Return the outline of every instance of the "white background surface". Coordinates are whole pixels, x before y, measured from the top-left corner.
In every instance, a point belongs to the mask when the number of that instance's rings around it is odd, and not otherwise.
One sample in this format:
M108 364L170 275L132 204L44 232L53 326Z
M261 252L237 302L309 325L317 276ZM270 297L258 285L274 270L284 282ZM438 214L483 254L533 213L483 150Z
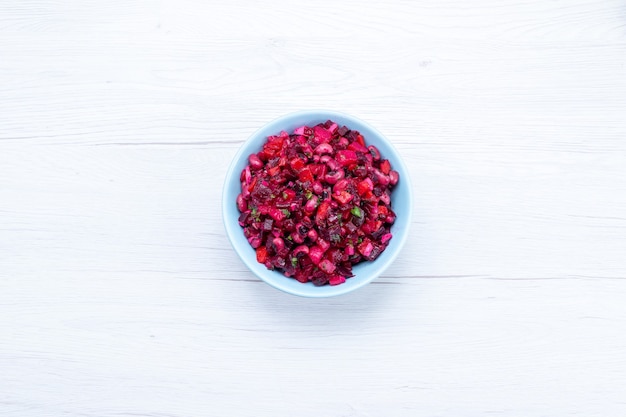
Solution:
M231 1L8 1L0 2L0 416L180 417L185 416L622 416L626 415L626 7L623 1L396 1L376 5L361 1L273 2ZM248 272L228 244L221 222L220 197L225 169L243 140L262 124L289 111L318 107L352 113L384 132L404 154L410 167L416 198L412 236L400 258L378 281L350 295L326 300L301 299L275 291Z

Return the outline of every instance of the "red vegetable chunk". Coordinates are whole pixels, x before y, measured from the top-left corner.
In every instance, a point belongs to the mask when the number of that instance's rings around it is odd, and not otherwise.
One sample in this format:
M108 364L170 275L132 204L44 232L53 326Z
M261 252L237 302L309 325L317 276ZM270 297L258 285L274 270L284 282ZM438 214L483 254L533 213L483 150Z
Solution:
M391 192L401 178L375 146L366 144L364 137L358 132L330 121L312 126L300 126L291 134L284 132L269 137L260 152L249 155L248 164L240 175L241 191L235 202L240 213L239 222L249 243L256 251L257 261L268 268L280 271L286 276L303 283L311 282L315 285L340 285L353 276L352 267L360 262L373 261L384 251L392 238L391 227L395 221L395 214L391 207Z

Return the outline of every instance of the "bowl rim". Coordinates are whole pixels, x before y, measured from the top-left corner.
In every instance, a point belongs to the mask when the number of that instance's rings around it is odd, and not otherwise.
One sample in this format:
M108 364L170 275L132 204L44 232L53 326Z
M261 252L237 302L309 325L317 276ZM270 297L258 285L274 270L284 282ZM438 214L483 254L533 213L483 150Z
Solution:
M273 119L256 129L239 147L236 153L231 160L225 175L222 191L222 218L227 237L232 247L246 267L261 280L271 286L286 293L307 298L322 298L338 296L352 292L369 284L383 273L396 259L407 241L410 230L413 202L412 187L408 169L402 158L400 153L389 139L379 131L368 123L357 117L338 111L323 109L310 109L287 113ZM311 287L304 283L296 288L284 286L274 280L268 279L255 270L260 264L241 253L238 243L234 241L235 229L241 229L238 223L236 228L227 222L227 212L232 210L231 205L235 203L227 198L229 182L233 180L234 171L236 166L241 159L249 143L256 139L264 131L271 127L275 130L276 126L292 118L303 117L319 118L321 114L326 119L340 118L348 120L355 124L364 126L380 138L392 151L395 155L394 168L401 173L401 177L407 191L406 199L409 210L406 214L406 226L400 236L400 241L396 244L396 248L386 260L377 269L377 273L364 277L358 283L348 286L344 284L331 287L323 292L312 291L311 288L326 288L329 286L317 287ZM288 279L278 272L283 279ZM268 272L277 272L264 269Z

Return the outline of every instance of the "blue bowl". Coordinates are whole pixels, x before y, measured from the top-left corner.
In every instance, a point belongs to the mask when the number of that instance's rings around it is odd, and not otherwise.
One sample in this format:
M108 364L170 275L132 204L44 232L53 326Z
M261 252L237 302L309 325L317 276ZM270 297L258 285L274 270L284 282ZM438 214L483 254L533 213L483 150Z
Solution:
M233 247L245 265L258 277L275 288L291 294L307 297L328 297L348 293L369 283L379 276L396 259L408 237L411 218L412 194L408 171L399 154L387 138L366 123L352 116L331 111L319 110L308 110L285 115L267 124L253 134L241 147L231 163L226 175L222 198L223 220L228 237ZM238 224L239 212L236 205L236 197L241 192L239 178L241 172L248 163L247 159L249 155L260 151L268 136L284 131L292 133L295 128L304 125L313 126L331 119L340 126L345 125L352 130L358 130L364 137L367 145L373 144L380 150L381 156L389 160L393 169L399 172L400 179L392 193L392 207L397 216L396 220L391 229L393 236L386 249L375 261L358 263L353 269L354 277L347 279L345 283L335 286L324 286L318 287L311 283L301 283L294 279L284 276L281 272L269 270L262 264L257 262L255 250L251 247L244 235L242 227Z

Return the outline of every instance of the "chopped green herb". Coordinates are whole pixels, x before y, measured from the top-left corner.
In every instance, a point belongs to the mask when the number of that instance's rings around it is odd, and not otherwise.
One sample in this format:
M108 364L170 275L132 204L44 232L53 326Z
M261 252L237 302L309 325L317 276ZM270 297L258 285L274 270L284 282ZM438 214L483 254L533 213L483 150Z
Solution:
M290 213L289 210L285 209L283 209L281 210L284 215L289 218L290 217Z
M307 200L311 199L311 198L313 195L312 191L308 190L307 190L305 194L305 196Z
M298 264L298 259L296 257L292 257L291 260L291 262L292 266L296 267Z
M288 197L288 194L285 192L282 193L282 198L285 199L289 198Z
M364 217L363 216L362 210L357 206L356 206L351 209L351 214L360 218Z

